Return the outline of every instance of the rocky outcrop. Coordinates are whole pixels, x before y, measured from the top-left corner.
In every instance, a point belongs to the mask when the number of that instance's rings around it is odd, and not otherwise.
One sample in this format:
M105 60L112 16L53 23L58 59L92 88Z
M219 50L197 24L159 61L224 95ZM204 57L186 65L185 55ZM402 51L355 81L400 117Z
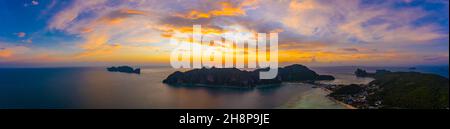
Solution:
M358 68L355 72L355 75L358 77L368 77L373 75L366 72L367 71Z
M117 67L111 67L107 68L108 71L112 72L116 72L131 73L140 74L140 68L134 69L132 67L128 66L121 66Z
M319 75L313 71L302 65L293 65L282 68L279 68L278 75L275 79L259 79L259 71L267 71L268 68L263 69L259 69L252 71L248 71L240 70L236 68L209 68L196 69L184 72L175 72L168 76L163 82L167 84L196 84L215 85L238 86L245 86L250 87L258 85L274 84L278 84L282 82L303 81L331 80L334 80L334 77L329 75Z

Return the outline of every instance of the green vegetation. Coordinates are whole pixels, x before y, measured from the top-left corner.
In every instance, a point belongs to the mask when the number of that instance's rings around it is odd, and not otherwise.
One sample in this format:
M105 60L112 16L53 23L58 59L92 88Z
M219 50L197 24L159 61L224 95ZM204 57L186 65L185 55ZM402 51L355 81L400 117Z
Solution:
M378 76L376 76L374 81L369 84L369 86L379 86L382 90L376 92L372 95L369 96L369 103L376 102L373 100L381 100L384 108L401 108L424 109L441 109L449 107L449 81L447 78L436 75L430 74L426 74L414 72L396 72L394 73L390 73Z
M384 108L395 109L449 109L449 79L438 75L413 72L391 72L384 70L379 70L375 73L368 73L363 70L359 69L355 73L355 75L375 78L375 80L366 85L339 85L329 86L326 88L333 91L329 96L335 99L358 108L367 109L367 108L372 109Z
M357 94L361 92L363 92L364 88L361 86L354 84L350 84L352 85L345 86L336 90L328 96L334 97L346 95L350 95Z

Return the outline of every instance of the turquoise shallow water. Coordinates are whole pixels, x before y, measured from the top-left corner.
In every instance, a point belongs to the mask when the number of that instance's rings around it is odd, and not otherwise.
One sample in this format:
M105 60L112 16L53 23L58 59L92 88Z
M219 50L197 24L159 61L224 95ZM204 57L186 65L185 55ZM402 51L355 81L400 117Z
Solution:
M321 88L313 88L307 90L301 94L298 94L298 96L292 97L291 100L284 104L279 107L281 109L347 109L344 106L333 101L326 97L326 96L330 93ZM294 85L298 85L296 84L291 84Z
M161 83L163 79L175 70L170 68L152 67L142 68L142 75L132 74L107 72L104 68L32 68L10 69L0 69L0 108L133 108L171 108L249 108L253 109L282 108L317 108L321 109L336 108L344 108L344 107L329 100L325 96L327 93L317 88L312 88L312 85L299 83L284 83L280 85L252 88L252 89L217 87L183 87L171 86ZM330 73L336 76L337 80L323 83L350 83L354 82L365 83L371 80L358 78L350 76L352 71L342 72L335 72L325 69L323 71L317 70L320 73Z

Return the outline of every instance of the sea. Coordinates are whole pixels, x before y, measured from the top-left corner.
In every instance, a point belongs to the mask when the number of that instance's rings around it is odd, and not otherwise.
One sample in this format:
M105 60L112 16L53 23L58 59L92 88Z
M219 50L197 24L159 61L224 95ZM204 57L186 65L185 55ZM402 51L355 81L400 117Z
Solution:
M347 107L327 98L328 92L311 84L299 83L284 83L277 85L260 86L253 88L211 87L206 86L202 87L192 86L174 86L163 84L162 80L177 70L166 67L142 67L141 74L134 74L114 72L109 72L103 67L77 67L75 68L0 68L0 108L5 109L124 109L345 109ZM378 69L384 69L394 71L413 71L440 75L448 78L449 72L448 66L416 67L414 70L406 67L363 67L348 66L344 67L312 67L311 69L320 74L334 75L337 80L329 81L322 81L319 83L332 84L366 84L374 79L368 78L359 78L354 76L353 72L358 68L362 68L372 72Z

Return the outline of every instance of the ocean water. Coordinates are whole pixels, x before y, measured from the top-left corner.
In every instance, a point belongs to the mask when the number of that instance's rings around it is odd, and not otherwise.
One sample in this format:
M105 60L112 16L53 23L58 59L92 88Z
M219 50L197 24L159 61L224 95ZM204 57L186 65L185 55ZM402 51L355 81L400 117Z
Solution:
M134 74L111 72L106 71L105 68L20 68L0 69L0 108L63 108L76 109L93 108L110 109L115 108L138 109L166 109L189 108L209 108L213 109L222 108L244 108L257 109L290 108L339 109L345 107L326 98L327 92L319 88L313 88L313 85L300 83L285 83L277 85L253 88L205 87L183 87L166 85L160 82L175 70L170 68L156 67L147 67L142 69L141 74ZM367 83L372 80L365 78L358 78L351 75L354 70L341 70L344 68L312 68L322 74L330 74L336 76L337 80L322 82L323 83L339 84L362 83Z
M345 66L325 67L312 67L311 69L319 73L324 74L329 74L333 75L337 74L342 75L353 75L355 70L358 68L364 69L368 72L374 72L377 70L387 70L395 72L416 72L434 74L449 78L449 66L447 65L444 65L440 66L421 66L413 67L416 69L410 69L410 67L374 67L354 66ZM352 80L350 81L354 81L356 80ZM359 80L362 81L364 80Z

